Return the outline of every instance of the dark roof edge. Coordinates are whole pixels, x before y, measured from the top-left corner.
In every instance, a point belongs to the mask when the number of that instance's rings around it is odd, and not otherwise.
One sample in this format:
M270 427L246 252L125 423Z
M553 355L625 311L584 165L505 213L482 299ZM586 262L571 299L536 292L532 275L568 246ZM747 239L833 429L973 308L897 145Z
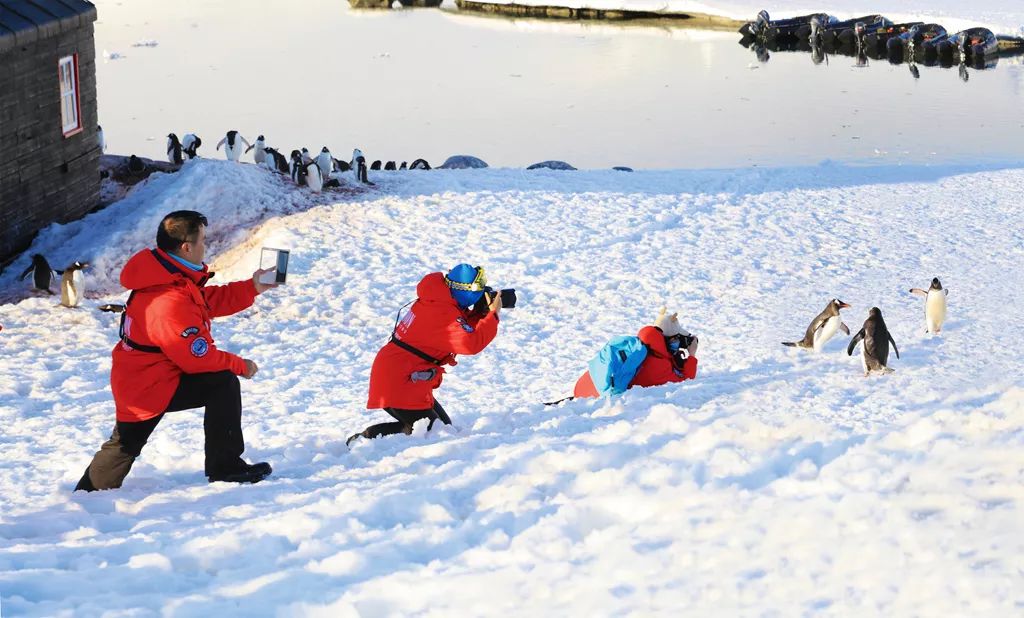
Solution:
M45 39L58 34L62 34L92 23L97 20L97 10L94 4L86 0L50 0L53 4L58 4L75 13L62 18L55 18L51 21L17 30L12 30L0 24L0 55L16 47L31 44L41 39ZM42 10L46 10L44 6L36 6Z

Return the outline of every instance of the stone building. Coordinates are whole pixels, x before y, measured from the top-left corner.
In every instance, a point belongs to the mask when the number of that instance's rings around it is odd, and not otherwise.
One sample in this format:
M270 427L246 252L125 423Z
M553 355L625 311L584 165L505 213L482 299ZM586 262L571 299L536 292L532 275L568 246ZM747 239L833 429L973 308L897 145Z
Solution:
M82 216L98 203L100 185L94 31L96 7L86 0L0 0L0 265L27 246L38 230L54 222L65 222Z

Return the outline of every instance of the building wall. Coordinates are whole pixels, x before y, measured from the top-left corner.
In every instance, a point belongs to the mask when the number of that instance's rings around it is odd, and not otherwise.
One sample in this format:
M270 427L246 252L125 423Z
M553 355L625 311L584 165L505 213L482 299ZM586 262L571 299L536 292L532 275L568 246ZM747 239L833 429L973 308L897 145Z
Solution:
M99 148L97 142L97 105L94 34L92 22L85 26L0 53L0 263L25 248L38 230L54 222L65 222L81 217L99 202ZM57 63L62 56L78 53L81 132L65 138L62 131L60 89Z

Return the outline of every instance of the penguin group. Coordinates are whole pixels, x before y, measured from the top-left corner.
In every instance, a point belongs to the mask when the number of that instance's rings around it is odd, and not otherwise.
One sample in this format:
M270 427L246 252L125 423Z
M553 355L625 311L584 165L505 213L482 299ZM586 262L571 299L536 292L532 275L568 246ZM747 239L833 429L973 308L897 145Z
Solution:
M187 160L198 158L197 150L201 146L202 142L201 138L193 133L187 133L180 141L176 134L172 132L167 135L166 152L168 162L177 165L181 165Z
M86 262L77 261L62 270L54 270L44 256L40 254L33 254L30 266L19 276L22 281L31 273L33 277L32 282L35 289L46 292L51 295L55 294L50 288L57 274L61 276L60 287L61 305L70 308L79 307L86 290L83 270L90 265Z
M897 359L900 358L899 350L878 307L872 307L862 327L852 337L847 347L847 356L852 356L855 349L860 345L862 365L865 376L895 372L888 366L890 343ZM848 335L852 334L849 328L842 320L840 310L851 306L834 297L819 314L809 324L802 340L781 343L786 346L802 348L820 352L824 346L839 330ZM948 289L944 288L936 276L931 282L929 289L911 288L908 292L925 298L925 313L926 333L939 334L946 319Z

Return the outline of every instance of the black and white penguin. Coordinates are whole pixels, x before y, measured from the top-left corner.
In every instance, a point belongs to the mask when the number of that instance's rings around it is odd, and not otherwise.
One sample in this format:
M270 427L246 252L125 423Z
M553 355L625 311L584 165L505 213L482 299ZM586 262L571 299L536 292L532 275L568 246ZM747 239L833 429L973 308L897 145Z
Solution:
M315 193L319 193L322 189L324 185L324 181L321 169L317 161L314 160L307 163L303 163L305 170L305 184Z
M203 144L200 137L192 133L186 133L181 142L182 149L186 156L189 160L198 158L197 149Z
M948 294L948 289L943 288L937 277L932 279L929 289L926 291L919 288L911 288L909 293L925 297L926 332L934 334L941 332L942 326L945 321L947 313L947 303L946 298Z
M253 156L255 164L263 164L266 159L266 155L265 151L266 145L264 135L259 135L255 143L246 149L246 154L251 150L255 149Z
M377 171L381 170L382 166L382 162L379 160L374 160L370 167L371 170Z
M61 282L61 305L71 308L77 307L80 303L85 293L85 284L84 277L82 272L89 264L77 261L66 268L63 272Z
M142 159L133 154L129 158L127 164L128 172L135 175L139 175L144 173L146 169L146 165Z
M814 318L808 327L802 340L795 342L781 342L786 346L812 349L816 352L820 352L824 345L840 330L849 335L849 328L842 321L840 314L840 309L851 307L847 303L834 298L828 304L825 309Z
M304 147L301 150L301 158L303 163L307 164L313 161L308 149Z
M229 130L217 145L216 150L220 150L221 146L225 146L225 155L228 160L238 162L243 153L242 144L244 144L248 150L251 146L244 137L240 135L238 131L234 130Z
M889 346L891 342L898 360L899 351L887 328L879 308L874 307L869 311L869 315L862 328L852 338L847 349L848 355L852 355L853 351L859 342L863 339L862 352L862 365L866 376L873 373L891 373L895 371L888 367Z
M339 172L345 172L350 171L351 167L349 162L341 161L337 159L332 159L334 166L334 171Z
M306 178L307 174L306 167L302 160L301 152L298 150L293 150L290 154L290 175L292 179L297 185L302 186L306 185Z
M316 159L316 162L320 170L322 178L325 182L329 180L331 175L334 160L328 148L325 145Z
M400 165L398 169L401 171L401 170L405 170L408 168L407 163L408 162L403 161Z
M420 158L413 161L409 168L414 170L419 169L430 170L432 166L424 159Z
M97 125L97 140L98 146L101 152L102 153L106 151L106 145L104 133L101 125Z
M384 170L387 171L394 171L397 169L394 161L388 161L384 166Z
M369 184L367 172L367 168L364 156L360 149L356 148L353 151L352 161L350 165L358 182Z
M167 137L167 145L166 149L168 162L178 165L183 164L183 147L176 134L170 133Z
M50 289L50 285L54 277L54 272L43 255L35 253L32 257L32 263L20 276L19 280L24 280L30 272L33 273L33 284L36 289L54 294Z
M284 174L289 174L290 172L289 163L285 156L276 149L272 148L264 148L267 158L264 163L272 170Z

